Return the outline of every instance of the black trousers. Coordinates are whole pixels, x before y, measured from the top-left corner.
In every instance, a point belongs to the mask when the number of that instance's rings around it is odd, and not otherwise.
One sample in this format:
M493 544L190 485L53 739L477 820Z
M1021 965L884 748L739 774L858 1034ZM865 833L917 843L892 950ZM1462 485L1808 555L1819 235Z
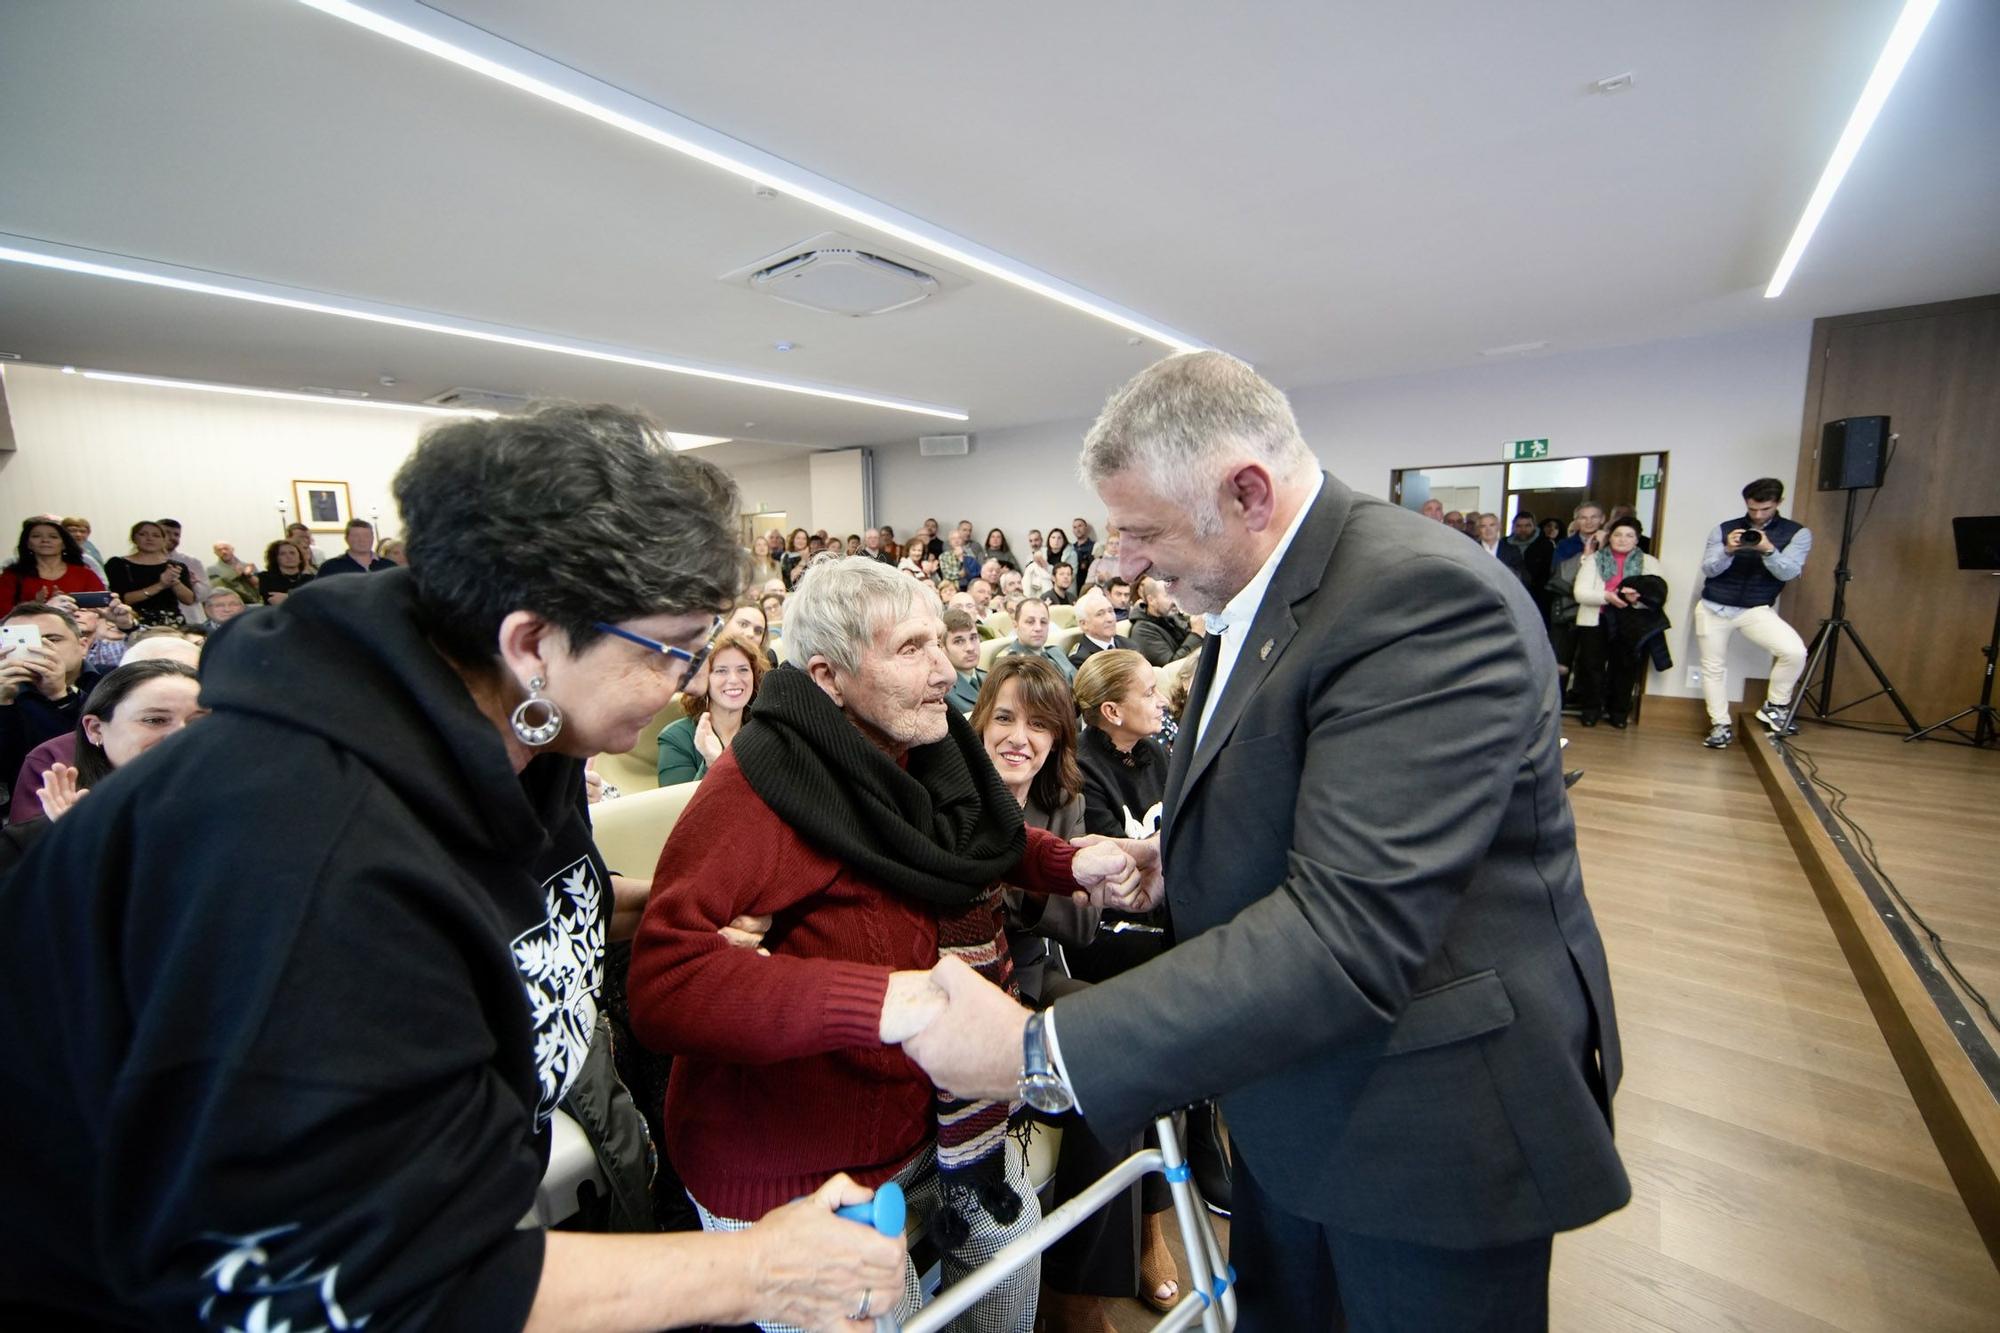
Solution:
M1625 721L1634 697L1639 667L1638 658L1616 639L1609 625L1601 623L1594 627L1578 627L1569 700L1587 715L1603 714L1615 721Z
M1320 1333L1323 1329L1356 1333L1544 1333L1548 1324L1547 1290L1552 1238L1545 1237L1506 1246L1469 1250L1445 1249L1340 1232L1281 1210L1255 1182L1261 1165L1248 1160L1237 1143L1229 1258L1238 1275L1239 1333ZM1267 1163L1262 1170L1282 1170L1282 1163Z

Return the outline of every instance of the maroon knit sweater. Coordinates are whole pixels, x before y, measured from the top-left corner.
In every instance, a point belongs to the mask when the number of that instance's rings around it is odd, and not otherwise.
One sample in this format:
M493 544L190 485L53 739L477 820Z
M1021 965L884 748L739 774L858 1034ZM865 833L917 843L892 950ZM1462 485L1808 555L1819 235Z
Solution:
M843 1171L870 1187L895 1176L934 1136L932 1084L900 1048L879 1043L879 1017L892 971L930 968L938 961L936 914L924 904L858 878L843 864L805 844L752 790L729 751L708 772L665 846L633 948L628 990L633 1029L644 1045L675 1056L664 1112L667 1152L691 1194L716 1215L753 1221ZM1073 891L1073 846L1033 827L1021 862L1005 881L1035 893ZM730 947L717 932L738 915L775 916L773 956Z

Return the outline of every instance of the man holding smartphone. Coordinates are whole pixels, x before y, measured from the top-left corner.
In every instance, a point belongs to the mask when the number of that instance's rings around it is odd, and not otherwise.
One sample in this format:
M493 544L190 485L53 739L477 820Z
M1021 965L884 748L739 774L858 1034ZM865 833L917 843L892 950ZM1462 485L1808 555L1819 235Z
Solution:
M1783 587L1802 573L1812 542L1811 530L1778 514L1785 487L1777 478L1761 478L1744 487L1745 514L1723 522L1709 534L1701 566L1706 582L1694 616L1703 692L1711 728L1703 744L1712 749L1726 748L1733 740L1726 687L1726 659L1730 637L1738 631L1758 647L1775 655L1766 701L1756 714L1757 720L1773 731L1796 731L1787 721L1793 691L1805 665L1808 650L1798 634L1774 609Z
M46 603L28 602L11 609L0 620L0 785L13 783L28 752L43 742L73 728L95 676L84 673L85 648L77 622L67 611Z

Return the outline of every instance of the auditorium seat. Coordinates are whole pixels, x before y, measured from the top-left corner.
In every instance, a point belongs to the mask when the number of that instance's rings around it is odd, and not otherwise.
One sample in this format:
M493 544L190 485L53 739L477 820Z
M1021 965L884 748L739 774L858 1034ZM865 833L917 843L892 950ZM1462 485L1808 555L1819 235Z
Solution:
M696 781L663 788L658 787L591 806L593 838L607 866L616 873L650 881L668 837L684 808L700 786Z
M1155 668L1157 693L1164 699L1170 697L1177 682L1180 678L1191 673L1200 655L1195 653Z
M1065 628L1076 626L1076 612L1073 605L1051 604L1048 608L1052 625Z
M577 1213L583 1204L582 1191L587 1184L599 1196L609 1193L609 1186L590 1141L580 1124L559 1106L550 1117L551 1144L548 1164L531 1208L518 1225L518 1229L546 1228L562 1222Z
M1048 642L1066 654L1073 648L1082 635L1081 628L1073 624L1059 629L1052 629Z
M1015 645L1016 637L1010 634L1005 637L986 641L981 646L979 664L980 670L990 670L997 657Z
M677 699L670 702L642 731L638 741L630 751L600 754L596 760L596 769L606 782L628 795L658 788L658 738L662 730L684 714Z
M997 610L990 613L982 623L989 629L993 630L995 634L1003 638L1012 635L1014 630L1014 623L1011 616L1004 611Z

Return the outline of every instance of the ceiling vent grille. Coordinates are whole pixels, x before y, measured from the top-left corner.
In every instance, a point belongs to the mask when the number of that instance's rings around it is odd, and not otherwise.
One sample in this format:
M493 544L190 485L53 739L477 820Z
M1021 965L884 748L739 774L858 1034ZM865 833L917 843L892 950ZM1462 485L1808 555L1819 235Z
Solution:
M918 440L920 457L963 456L969 454L970 436L965 434L919 436Z
M960 283L874 245L866 245L853 238L829 231L722 276L724 282L741 283L751 291L791 304L826 313L853 318L885 314L923 302Z
M485 410L505 414L517 413L525 409L531 400L528 396L461 386L448 389L425 400L429 404L448 408Z

